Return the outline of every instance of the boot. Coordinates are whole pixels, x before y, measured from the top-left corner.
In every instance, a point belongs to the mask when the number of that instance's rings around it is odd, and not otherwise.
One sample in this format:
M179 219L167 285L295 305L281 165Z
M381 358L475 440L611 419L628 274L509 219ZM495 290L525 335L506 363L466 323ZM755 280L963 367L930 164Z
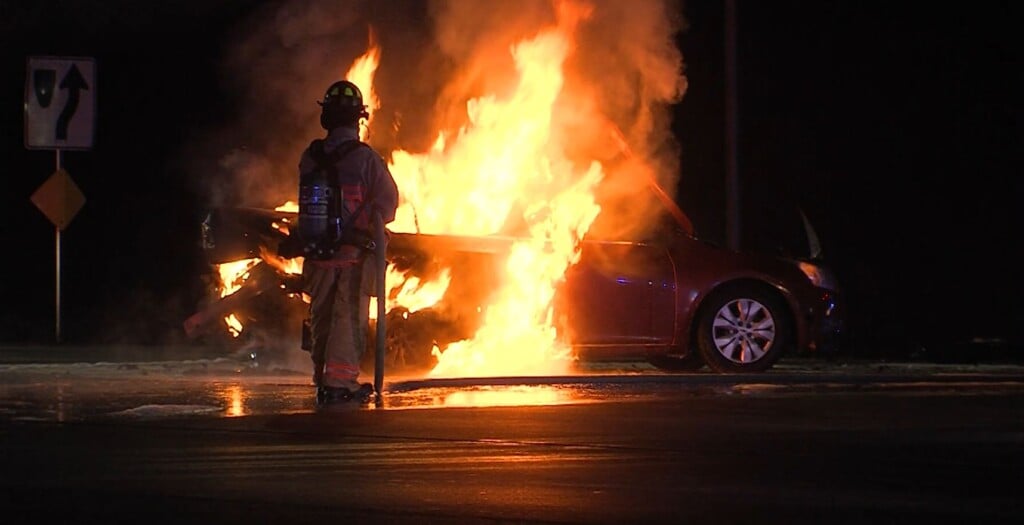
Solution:
M373 399L374 393L374 386L368 383L363 383L357 390L353 391L343 387L333 387L322 385L317 387L316 396L316 407L322 407L338 403L354 402L358 404L367 404Z

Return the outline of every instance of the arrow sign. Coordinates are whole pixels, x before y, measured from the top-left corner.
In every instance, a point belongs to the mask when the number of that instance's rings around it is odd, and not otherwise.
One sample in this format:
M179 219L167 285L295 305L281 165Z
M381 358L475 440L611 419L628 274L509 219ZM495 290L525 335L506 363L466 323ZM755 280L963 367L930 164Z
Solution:
M72 63L70 69L64 77L60 84L60 89L69 91L64 108L57 119L55 136L58 141L67 141L68 125L75 113L79 105L80 91L89 87L85 80L82 76L76 64Z
M95 123L96 91L95 60L87 57L28 57L25 80L25 146L29 149L83 150L92 148Z

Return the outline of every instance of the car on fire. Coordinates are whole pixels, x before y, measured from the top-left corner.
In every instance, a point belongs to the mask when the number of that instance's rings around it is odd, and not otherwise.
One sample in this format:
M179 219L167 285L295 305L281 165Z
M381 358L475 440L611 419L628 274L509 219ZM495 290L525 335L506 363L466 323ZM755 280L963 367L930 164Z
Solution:
M785 352L826 352L839 345L844 326L842 293L833 273L818 257L797 258L730 250L696 237L688 221L678 209L647 238L638 240L583 239L578 262L569 268L557 290L553 308L557 331L570 342L581 361L644 360L663 370L692 371L706 367L717 373L747 373L767 371ZM504 257L515 238L504 236L469 237L465 236L390 233L387 256L391 267L428 279L442 268L450 268L450 283L444 297L432 307L414 311L396 307L386 315L386 370L408 372L429 370L435 360L430 351L472 336L481 321L481 311L501 274ZM191 318L185 328L199 333L199 325L233 311L243 311L247 323L293 334L304 313L304 303L282 299L287 295L295 296L297 276L262 264L241 289ZM294 219L295 213L249 208L212 209L203 224L203 245L212 265L247 257L272 259L273 248L286 237L279 225ZM372 347L363 363L374 362Z

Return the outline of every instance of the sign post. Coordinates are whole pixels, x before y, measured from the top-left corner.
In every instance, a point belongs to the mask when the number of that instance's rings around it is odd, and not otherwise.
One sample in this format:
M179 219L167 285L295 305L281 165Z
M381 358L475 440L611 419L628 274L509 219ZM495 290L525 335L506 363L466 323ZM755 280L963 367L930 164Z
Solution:
M61 339L61 232L70 222L84 204L86 198L65 170L61 168L60 151L57 150L57 162L58 169L31 195L31 200L55 226L56 238L55 242L56 316L56 338L59 343Z
M32 196L31 201L55 224L55 340L61 343L61 233L84 203L84 196L62 166L61 150L88 150L92 148L95 124L96 90L95 61L87 57L28 57L24 104L24 141L27 149L54 149L56 170Z

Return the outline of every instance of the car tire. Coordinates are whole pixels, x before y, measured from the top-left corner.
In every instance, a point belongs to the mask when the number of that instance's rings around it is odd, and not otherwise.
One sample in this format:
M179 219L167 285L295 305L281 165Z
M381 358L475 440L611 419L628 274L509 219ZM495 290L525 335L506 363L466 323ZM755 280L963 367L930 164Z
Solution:
M693 372L702 369L705 365L703 358L698 352L694 351L683 356L669 355L661 355L648 358L650 364L661 370L676 372Z
M771 291L757 286L748 285L731 287L714 294L702 307L696 326L696 341L698 350L709 368L718 373L753 373L765 371L777 361L790 341L792 332L788 311L781 297Z

